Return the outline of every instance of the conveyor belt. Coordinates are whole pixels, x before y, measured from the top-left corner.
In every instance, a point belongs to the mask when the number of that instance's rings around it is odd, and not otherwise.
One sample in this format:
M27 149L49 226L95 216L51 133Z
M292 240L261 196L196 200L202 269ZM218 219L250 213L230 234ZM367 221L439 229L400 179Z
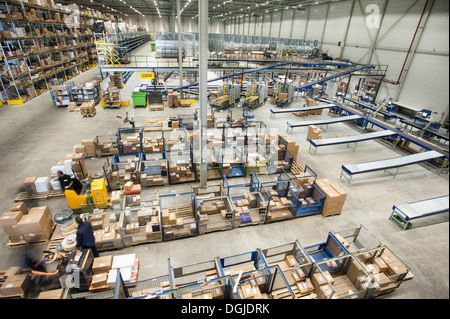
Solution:
M444 140L449 141L449 137L448 133L446 134L444 134L435 130L429 128L424 130L426 132ZM416 128L422 130L424 129L425 125L421 125L412 121L405 119L400 119L400 122L405 124Z
M336 106L335 104L323 104L325 105L309 106L311 107L294 108L282 109L278 110L270 109L271 115L272 118L275 114L282 113L286 113L303 112L316 110L320 109L324 109L333 107L337 107Z
M318 120L306 121L294 123L287 122L287 126L292 129L296 127L300 127L312 125L327 125L342 122L356 120L362 118L358 115L351 115L349 116L343 116L334 118Z
M318 139L310 140L311 145L317 148L321 146L333 145L342 144L355 143L368 140L385 137L389 136L396 135L396 133L390 130L383 130L381 131L373 132L356 135L350 136L339 137L323 139Z
M412 142L428 150L434 150L443 154L447 159L449 153L448 149L444 149L444 148L434 143L409 133L400 131L396 126L381 120L373 118L367 119L365 117L365 120L384 129L389 129L395 131L399 137L403 138ZM341 105L339 102L333 101L333 102L337 104L339 108L351 114L358 114L364 117L363 113L351 107ZM326 103L331 103L332 101L320 98L316 98L316 100Z
M425 161L439 158L445 156L439 152L433 151L424 152L402 156L394 158L361 163L356 164L352 164L342 165L342 169L341 178L344 172L350 175L349 183L350 183L352 175L381 170L387 171L388 169L397 168L397 172L393 174L395 179L399 167L420 163Z
M449 195L448 195L438 197L419 201L406 204L398 205L394 205L393 209L396 213L400 215L406 220L410 220L416 218L422 217L428 215L449 211Z

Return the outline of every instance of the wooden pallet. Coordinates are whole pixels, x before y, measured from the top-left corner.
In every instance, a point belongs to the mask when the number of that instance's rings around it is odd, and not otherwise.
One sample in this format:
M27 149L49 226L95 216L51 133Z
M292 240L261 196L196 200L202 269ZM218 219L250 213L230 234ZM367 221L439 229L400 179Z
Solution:
M148 109L150 110L148 111L163 111L164 109L164 105L160 104L156 104L154 105L149 105Z
M52 198L61 197L65 196L64 192L54 190L51 186L48 192L35 193L31 194L29 192L25 191L20 192L15 199L15 202L27 201L32 200L44 200Z
M291 168L291 173L295 175L303 175L304 171L304 167L300 165L297 161L293 161Z
M193 218L194 215L192 206L189 204L183 204L185 205L180 205L168 207L163 209L163 210L167 210L169 214L171 213L175 213L177 219L178 218Z
M46 240L42 240L35 242L30 243L26 242L12 242L10 241L5 245L10 248L21 247L28 245L38 245L48 243L50 242L50 239L44 239ZM54 225L52 230L52 234L53 233L56 226L57 225Z

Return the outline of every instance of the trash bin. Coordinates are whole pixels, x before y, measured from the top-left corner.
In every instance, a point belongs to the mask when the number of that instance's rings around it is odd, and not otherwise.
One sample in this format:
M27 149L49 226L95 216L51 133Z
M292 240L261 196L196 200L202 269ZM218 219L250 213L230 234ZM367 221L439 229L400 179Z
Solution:
M147 104L146 92L133 92L132 95L133 105L136 107L145 107Z
M155 43L151 43L151 49L152 51L156 51L156 44Z

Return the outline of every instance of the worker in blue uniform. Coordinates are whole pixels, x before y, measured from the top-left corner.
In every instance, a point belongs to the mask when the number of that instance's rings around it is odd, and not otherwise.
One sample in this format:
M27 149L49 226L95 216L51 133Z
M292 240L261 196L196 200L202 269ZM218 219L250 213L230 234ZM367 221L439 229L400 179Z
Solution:
M91 249L93 253L94 257L99 257L99 254L96 247L95 242L95 238L93 232L93 230L91 224L87 221L83 221L80 217L76 217L75 219L78 225L78 229L76 235L77 242L76 247L79 249Z

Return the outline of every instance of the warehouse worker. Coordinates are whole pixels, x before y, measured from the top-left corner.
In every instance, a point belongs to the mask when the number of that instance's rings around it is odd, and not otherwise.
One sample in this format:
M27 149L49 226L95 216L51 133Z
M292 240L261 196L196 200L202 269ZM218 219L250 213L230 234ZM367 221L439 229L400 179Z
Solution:
M64 191L67 189L71 189L73 190L79 195L82 189L82 185L80 181L79 180L74 178L72 179L69 175L65 174L61 171L58 171L57 174L59 181L60 182L62 191Z
M86 221L82 222L84 221L79 217L76 217L75 219L78 225L78 229L76 234L77 242L76 247L79 249L91 249L93 253L94 257L99 257L99 254L95 245L95 238L93 232L92 227L90 223Z

